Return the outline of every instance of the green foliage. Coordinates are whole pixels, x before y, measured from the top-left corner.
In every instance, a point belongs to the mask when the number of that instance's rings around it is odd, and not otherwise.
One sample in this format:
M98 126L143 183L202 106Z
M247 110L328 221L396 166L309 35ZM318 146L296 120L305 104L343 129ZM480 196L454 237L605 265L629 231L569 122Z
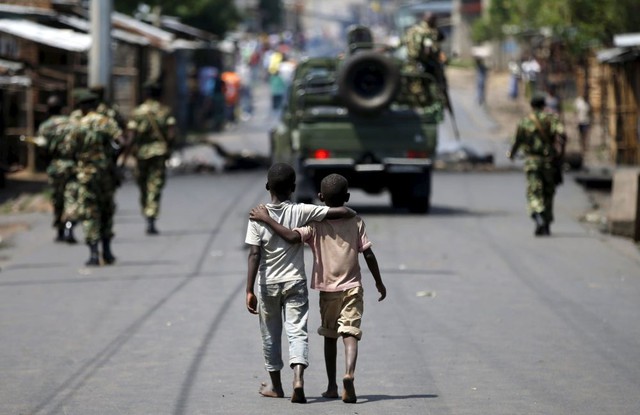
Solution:
M516 28L514 35L521 35L544 30L557 39L562 40L573 55L578 57L593 46L608 46L612 44L613 35L621 33L636 32L640 24L640 13L631 12L637 8L637 0L493 0L484 18L478 21L471 30L474 41L497 40L504 38L507 28Z
M115 0L114 5L115 10L131 15L143 4L153 7L159 6L162 14L176 16L180 18L183 23L188 24L200 29L222 36L230 30L234 29L237 24L240 20L240 15L233 2L226 0L183 0L179 1L171 0L146 0L142 1L120 0Z
M481 18L477 20L472 24L471 31L471 38L473 42L477 44L482 43L486 41L498 38L500 34L492 32L492 28L488 19Z

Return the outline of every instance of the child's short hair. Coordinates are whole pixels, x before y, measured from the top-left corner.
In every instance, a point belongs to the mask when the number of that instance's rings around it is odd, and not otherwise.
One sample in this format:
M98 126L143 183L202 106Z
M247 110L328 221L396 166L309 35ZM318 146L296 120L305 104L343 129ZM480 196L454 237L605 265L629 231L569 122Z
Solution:
M340 204L345 202L348 191L348 182L346 178L339 174L334 174L329 175L322 179L321 184L321 192L323 197L326 202L336 202Z
M285 163L277 163L271 166L267 174L267 185L269 190L275 193L284 193L293 191L296 177L294 169L289 165Z

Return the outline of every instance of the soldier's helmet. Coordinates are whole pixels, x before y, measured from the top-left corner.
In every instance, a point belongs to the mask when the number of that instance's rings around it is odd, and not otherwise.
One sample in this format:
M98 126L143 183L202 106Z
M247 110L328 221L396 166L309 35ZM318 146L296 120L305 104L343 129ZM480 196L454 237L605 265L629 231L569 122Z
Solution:
M354 52L361 49L373 49L373 36L371 31L368 27L361 25L351 25L347 30L347 42L350 53Z
M532 108L536 109L540 109L544 108L546 100L546 98L544 94L538 93L534 93L530 101L530 104Z
M73 90L72 94L75 104L83 104L94 103L100 98L96 94L85 88L77 88Z

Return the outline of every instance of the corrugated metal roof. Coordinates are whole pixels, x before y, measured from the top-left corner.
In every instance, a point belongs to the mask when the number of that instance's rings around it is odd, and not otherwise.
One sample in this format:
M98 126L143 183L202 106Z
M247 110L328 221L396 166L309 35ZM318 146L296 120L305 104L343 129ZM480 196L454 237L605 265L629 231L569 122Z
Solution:
M146 46L150 43L147 38L123 30L113 29L112 32L112 37L127 43ZM59 15L57 18L59 22L67 25L86 33L90 32L90 23L89 21L78 17L65 15Z
M91 38L89 35L68 29L58 29L45 26L26 20L0 19L0 32L6 33L42 44L65 50L76 52L83 52L89 50L91 43Z
M606 49L597 52L597 58L599 62L613 64L635 61L640 59L640 49L636 48L624 48L618 47L616 48Z
M620 34L614 36L614 45L617 47L629 47L640 46L640 33L630 33L626 34Z
M119 28L136 33L147 38L153 46L165 49L170 49L171 42L175 39L175 35L159 28L140 21L134 18L118 12L114 12L112 15L112 19L113 25Z
M161 19L161 25L167 29L176 31L199 39L211 41L216 39L216 35L206 31L185 24L181 22L175 17L163 16Z
M185 49L192 50L205 49L209 47L209 43L203 41L197 40L176 39L172 42L170 46L170 50L176 50Z
M21 15L34 15L49 16L53 16L57 13L55 11L36 7L28 6L12 5L4 4L0 4L0 13L7 13Z

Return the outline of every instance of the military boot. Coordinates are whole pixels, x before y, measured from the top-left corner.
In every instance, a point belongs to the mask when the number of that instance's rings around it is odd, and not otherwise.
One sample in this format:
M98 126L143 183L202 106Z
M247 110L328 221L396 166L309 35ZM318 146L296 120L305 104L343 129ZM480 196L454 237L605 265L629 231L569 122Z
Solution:
M103 238L102 241L102 247L103 249L102 258L105 264L109 265L114 263L116 261L116 257L113 254L110 246L111 238Z
M96 242L92 242L88 244L89 246L90 252L90 256L86 263L84 264L87 266L99 266L100 264L99 256L98 243Z
M156 227L155 224L155 218L151 217L147 217L147 225L146 234L149 235L155 235L159 234L159 232Z
M65 241L70 244L75 244L78 242L77 241L74 235L73 230L75 223L71 221L67 221L64 225L64 241Z
M536 226L535 229L534 234L535 236L539 236L544 235L546 223L540 213L534 213L532 214L532 218L534 221Z

